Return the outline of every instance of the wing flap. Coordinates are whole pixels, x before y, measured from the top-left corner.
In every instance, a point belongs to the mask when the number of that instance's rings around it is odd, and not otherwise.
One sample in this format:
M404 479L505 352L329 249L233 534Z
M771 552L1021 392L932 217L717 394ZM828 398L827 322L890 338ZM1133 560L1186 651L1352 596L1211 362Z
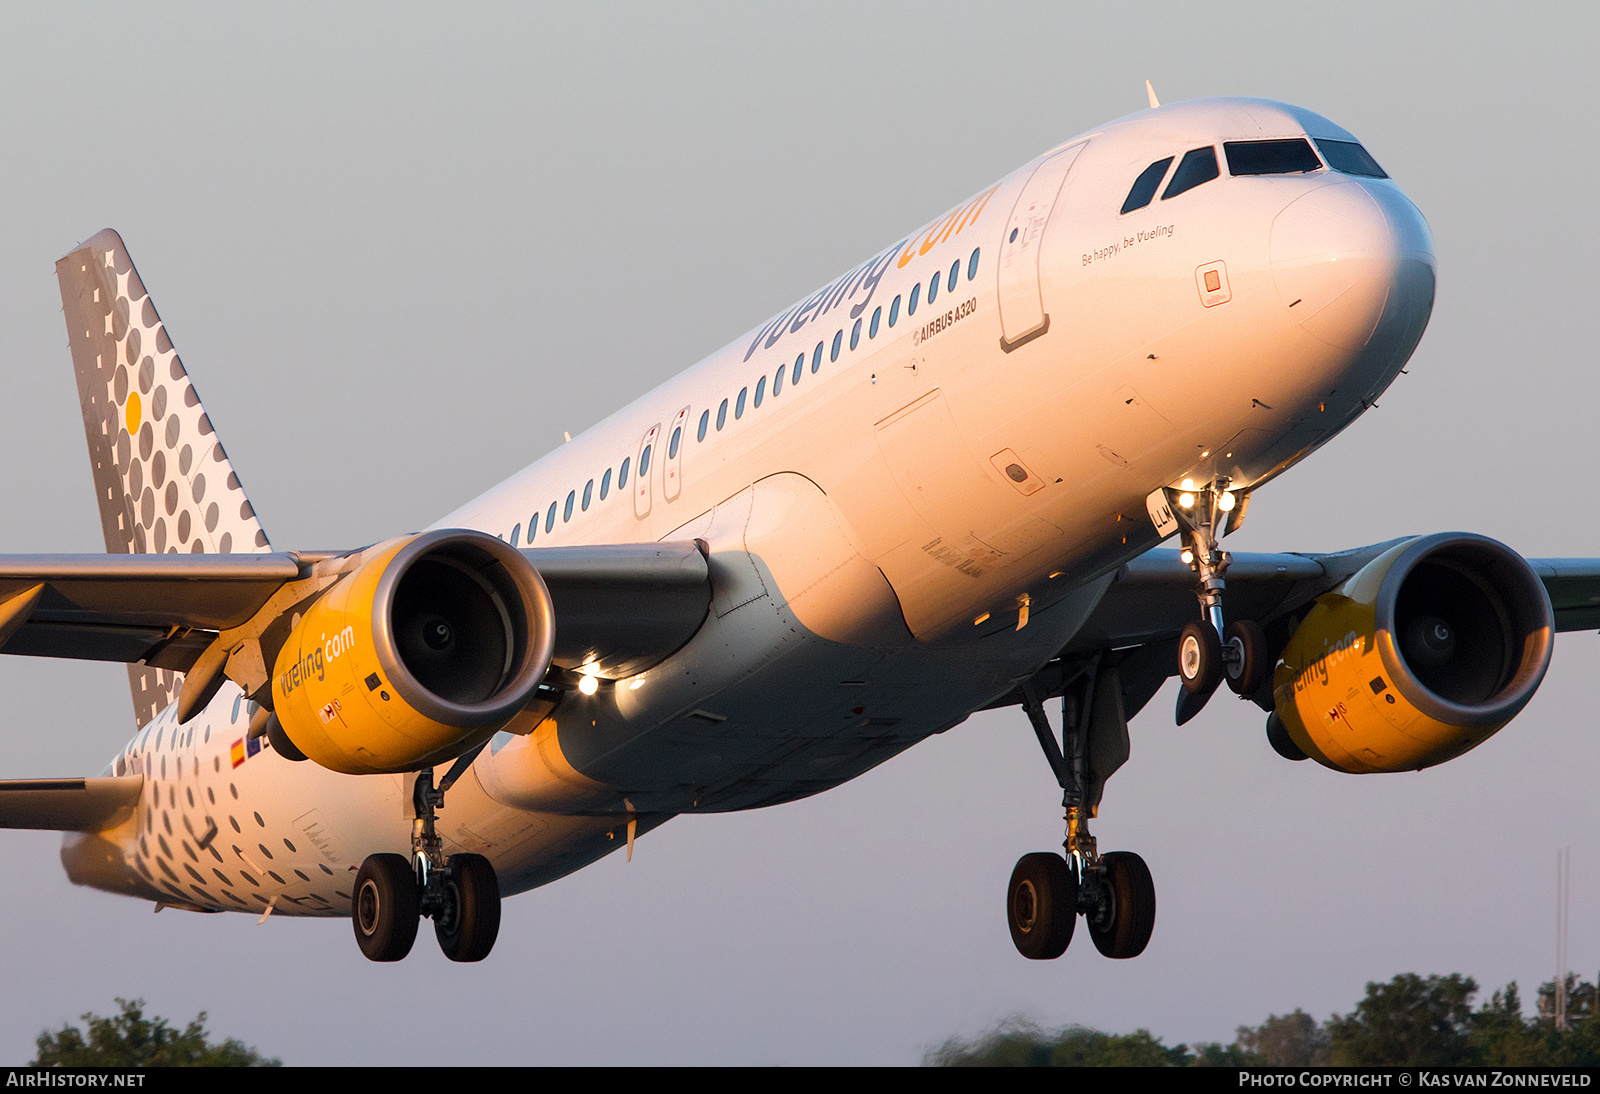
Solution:
M0 780L0 828L98 832L118 826L131 816L139 801L144 781L142 774L116 777L60 779Z

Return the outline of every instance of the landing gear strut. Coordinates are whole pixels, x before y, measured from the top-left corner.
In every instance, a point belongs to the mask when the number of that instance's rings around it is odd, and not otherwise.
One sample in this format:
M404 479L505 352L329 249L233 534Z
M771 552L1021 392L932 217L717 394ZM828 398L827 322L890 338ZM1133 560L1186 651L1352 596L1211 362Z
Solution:
M494 869L485 857L467 852L446 856L436 830L436 813L443 805L444 795L482 750L482 745L459 758L436 787L431 768L418 773L413 790L414 812L411 861L398 854L370 854L357 874L351 917L359 947L373 961L398 961L407 956L415 940L421 916L433 917L436 937L446 957L457 962L476 962L487 956L495 943L500 922L500 892Z
M1195 573L1202 618L1185 625L1179 640L1179 674L1183 689L1179 696L1176 719L1180 726L1197 714L1224 679L1241 698L1251 696L1261 688L1271 667L1264 636L1258 624L1242 619L1225 625L1221 601L1231 557L1217 545L1222 536L1240 526L1246 506L1229 488L1230 479L1220 476L1212 483L1198 487L1186 479L1182 488L1160 488L1147 498L1147 509L1162 535L1182 531L1183 559Z
M1060 744L1045 714L1035 680L1022 685L1023 706L1062 790L1066 827L1065 856L1047 852L1026 855L1017 863L1008 889L1007 914L1014 945L1023 956L1038 960L1057 958L1067 949L1078 915L1083 915L1098 951L1112 958L1131 958L1142 952L1149 941L1155 918L1155 894L1149 871L1140 857L1130 852L1099 853L1087 822L1095 815L1104 780L1127 758L1127 739L1116 672L1097 654L1061 673L1063 723Z

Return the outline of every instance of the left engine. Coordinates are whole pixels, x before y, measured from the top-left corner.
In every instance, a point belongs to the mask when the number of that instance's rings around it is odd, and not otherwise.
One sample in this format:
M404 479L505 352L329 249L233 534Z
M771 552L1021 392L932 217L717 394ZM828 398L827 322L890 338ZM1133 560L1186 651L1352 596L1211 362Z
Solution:
M272 706L281 731L298 752L332 770L356 775L412 771L453 759L490 737L528 705L551 662L555 616L545 583L522 554L495 537L476 531L444 530L398 539L369 549L360 565L313 602L292 628L276 658L271 685Z
M1292 634L1274 670L1274 712L1268 733L1278 751L1297 759L1296 750L1334 769L1354 773L1417 770L1452 759L1481 743L1523 709L1542 681L1553 651L1553 611L1542 583L1524 559L1494 539L1463 533L1440 533L1403 542L1380 554L1336 590L1320 597Z

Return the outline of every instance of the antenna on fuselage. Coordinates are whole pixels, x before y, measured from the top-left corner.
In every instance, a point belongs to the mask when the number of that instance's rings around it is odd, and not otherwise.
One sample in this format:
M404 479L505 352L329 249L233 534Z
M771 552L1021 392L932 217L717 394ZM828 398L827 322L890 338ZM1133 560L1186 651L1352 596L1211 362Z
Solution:
M1145 84L1150 108L1154 109L1160 107L1160 103L1153 88L1151 81L1147 79Z

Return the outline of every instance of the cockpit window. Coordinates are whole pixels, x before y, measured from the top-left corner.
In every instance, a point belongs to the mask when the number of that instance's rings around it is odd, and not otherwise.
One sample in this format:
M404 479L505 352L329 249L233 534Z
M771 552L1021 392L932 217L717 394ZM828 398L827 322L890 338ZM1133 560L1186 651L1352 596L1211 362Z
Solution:
M1152 200L1174 157L1169 156L1150 165L1136 178L1120 211L1123 214L1143 208Z
M1389 177L1359 143L1322 139L1315 140L1331 168L1344 173L1366 177L1381 178Z
M1231 175L1238 176L1301 173L1319 170L1322 164L1306 139L1287 139L1256 141L1224 142L1224 148Z
M1218 177L1220 173L1214 147L1208 146L1187 151L1162 196L1162 200L1170 199Z

